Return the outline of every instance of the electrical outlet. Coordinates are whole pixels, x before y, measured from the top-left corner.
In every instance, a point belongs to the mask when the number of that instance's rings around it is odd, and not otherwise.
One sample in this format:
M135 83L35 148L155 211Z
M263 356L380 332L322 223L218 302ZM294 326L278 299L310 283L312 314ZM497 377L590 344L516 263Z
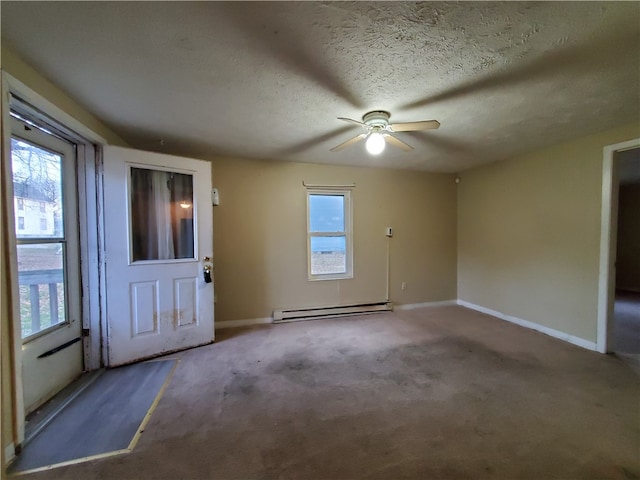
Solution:
M404 290L402 291L406 290L406 284L407 286L406 282L402 282L401 285L401 290Z

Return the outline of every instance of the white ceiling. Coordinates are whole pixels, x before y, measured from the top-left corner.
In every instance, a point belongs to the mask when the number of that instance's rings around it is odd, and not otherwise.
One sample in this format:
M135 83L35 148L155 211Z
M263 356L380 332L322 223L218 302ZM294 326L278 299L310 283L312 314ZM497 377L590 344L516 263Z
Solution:
M423 2L15 2L2 1L2 41L137 148L197 157L228 156L453 172L640 120L640 2ZM366 155L363 143L332 154L328 149L361 132L357 127L337 120L338 115L358 119L369 110L390 110L393 122L438 119L440 130L396 135L416 148L408 153L389 147L378 157Z

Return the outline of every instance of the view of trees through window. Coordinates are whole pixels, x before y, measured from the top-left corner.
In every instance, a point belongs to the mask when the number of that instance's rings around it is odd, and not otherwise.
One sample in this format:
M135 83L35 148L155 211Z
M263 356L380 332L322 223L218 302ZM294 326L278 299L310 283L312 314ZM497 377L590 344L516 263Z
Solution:
M15 229L18 251L18 267L20 302L20 313L23 338L65 321L64 256L64 238L62 180L62 156L17 138L11 138L15 224Z
M20 237L42 236L53 237L62 237L64 233L62 222L62 187L61 156L19 139L13 138L11 143L12 155L13 183L15 210L21 212L21 216L25 218L25 229L19 233ZM43 218L49 227L43 232L41 228Z

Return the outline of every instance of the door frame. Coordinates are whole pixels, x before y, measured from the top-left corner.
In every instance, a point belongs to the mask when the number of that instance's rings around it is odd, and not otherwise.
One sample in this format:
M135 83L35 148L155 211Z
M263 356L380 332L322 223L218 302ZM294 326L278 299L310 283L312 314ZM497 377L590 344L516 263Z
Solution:
M608 353L612 351L613 345L613 316L615 297L615 263L617 247L617 226L619 181L617 169L616 153L640 147L640 137L632 140L605 146L603 150L602 201L601 208L601 228L599 274L598 285L597 334L596 350L601 353Z
M78 168L77 175L80 239L80 248L82 303L82 326L94 333L83 339L83 347L85 367L90 370L102 367L102 333L104 329L104 319L100 310L101 293L104 271L102 267L101 224L102 215L100 175L101 165L100 146L107 144L106 140L7 72L2 70L2 134L3 182L7 181L11 156L10 145L11 132L10 111L16 102L30 114L48 122L78 146ZM11 417L12 443L4 448L2 469L12 459L16 451L20 451L25 436L25 410L22 381L21 334L14 326L12 319L19 318L19 303L12 300L17 296L18 275L15 237L3 231L7 263L4 267L8 273L2 272L9 280L9 323L7 331L10 337L8 342L11 376L9 380L12 400ZM14 225L14 210L7 204L4 209L6 213L5 225ZM0 336L0 347L3 342ZM3 203L9 200L5 197Z

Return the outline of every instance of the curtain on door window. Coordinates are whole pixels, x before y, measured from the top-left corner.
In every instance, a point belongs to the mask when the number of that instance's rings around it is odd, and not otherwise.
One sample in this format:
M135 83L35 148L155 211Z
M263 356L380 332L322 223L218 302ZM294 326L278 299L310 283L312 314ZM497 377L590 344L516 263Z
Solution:
M194 257L193 212L193 175L139 168L131 168L131 207L132 261L151 260L168 260Z

